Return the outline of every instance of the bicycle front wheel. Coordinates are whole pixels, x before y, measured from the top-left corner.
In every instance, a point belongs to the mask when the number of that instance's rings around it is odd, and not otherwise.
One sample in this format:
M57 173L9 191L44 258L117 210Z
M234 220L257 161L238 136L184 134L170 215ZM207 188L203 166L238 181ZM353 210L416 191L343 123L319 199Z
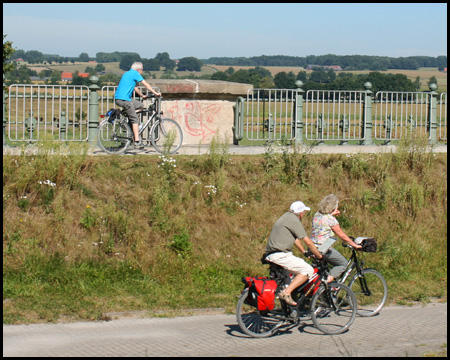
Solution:
M246 304L246 300L249 295L249 290L245 289L241 295L238 302L236 312L237 321L242 331L248 335L255 338L263 338L268 337L276 333L280 326L284 324L285 321L280 318L274 311L260 311L254 307ZM276 305L279 305L279 300L276 298ZM280 313L281 316L281 309L277 309Z
M157 151L163 154L174 154L181 147L183 140L183 134L181 128L177 122L171 119L167 118L161 118L155 122L150 131L152 144Z
M371 269L363 269L361 276L357 273L353 276L349 283L349 286L354 293L357 299L357 311L358 315L366 317L377 315L386 303L388 293L387 284L385 280L381 274L375 270Z
M347 286L336 282L329 283L327 289L323 284L313 296L311 302L311 318L316 328L326 334L331 335L340 334L348 330L355 318L357 309L356 304L357 301L355 296L351 289Z
M129 124L118 121L111 123L105 120L99 125L98 136L98 144L102 150L109 154L122 154L127 148L131 144L132 136L132 132Z

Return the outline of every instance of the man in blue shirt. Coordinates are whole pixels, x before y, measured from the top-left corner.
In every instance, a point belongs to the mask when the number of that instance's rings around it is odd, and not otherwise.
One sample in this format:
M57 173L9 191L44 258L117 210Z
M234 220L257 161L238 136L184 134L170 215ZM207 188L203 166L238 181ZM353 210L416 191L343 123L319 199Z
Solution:
M123 74L115 94L115 103L126 111L131 125L134 137L135 147L144 147L140 142L139 135L139 129L138 125L139 121L136 111L143 109L143 102L133 99L132 98L133 90L141 97L145 99L148 97L142 94L137 86L140 81L148 90L157 96L161 96L161 93L157 92L146 82L142 76L143 68L143 64L140 62L134 62L132 65L130 70Z

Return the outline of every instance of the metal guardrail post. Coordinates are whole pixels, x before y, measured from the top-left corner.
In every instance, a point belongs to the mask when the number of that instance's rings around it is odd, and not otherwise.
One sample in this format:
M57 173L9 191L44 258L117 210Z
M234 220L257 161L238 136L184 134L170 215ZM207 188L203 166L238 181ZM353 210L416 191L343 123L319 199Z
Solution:
M296 146L304 144L303 143L303 129L304 125L303 120L303 96L304 90L300 88L303 86L303 82L299 80L298 80L294 83L297 87L296 103L295 122L295 144Z
M348 144L348 140L346 137L346 133L347 133L350 126L350 122L346 114L342 115L339 125L341 129L342 133L342 140L340 141L340 145L346 145Z
M95 147L97 143L97 137L99 122L99 95L97 91L101 88L97 85L98 79L96 76L91 76L89 80L91 84L88 88L89 88L89 106L88 129L88 142L91 147Z
M6 134L6 127L7 121L5 113L6 111L6 100L7 96L5 93L5 86L4 82L5 80L5 76L3 73L3 147L8 147L7 143Z
M66 140L66 115L65 111L62 111L61 114L59 122L60 134L61 134L60 137L61 140Z
M429 144L432 145L437 143L437 99L438 93L434 90L437 90L437 85L433 83L429 84L430 93L429 109L428 114L427 125L427 129L429 133Z
M323 113L319 113L321 114L318 114L317 126L318 130L318 135L317 146L324 145L325 145L324 140L324 135L325 125L326 127L325 121L323 118Z
M386 130L386 139L383 145L389 145L391 141L392 135L391 133L393 124L392 121L391 114L388 114L386 119L384 127Z
M239 145L239 141L243 139L243 110L244 98L242 97L238 97L234 106L233 104L234 116L234 125L232 126L233 136L233 144L235 145Z
M370 89L372 88L372 84L369 82L364 83L365 90L366 88L365 95L364 104L363 117L361 133L363 140L359 143L362 145L373 145L372 134L372 125L373 127L372 118L372 99L373 93Z

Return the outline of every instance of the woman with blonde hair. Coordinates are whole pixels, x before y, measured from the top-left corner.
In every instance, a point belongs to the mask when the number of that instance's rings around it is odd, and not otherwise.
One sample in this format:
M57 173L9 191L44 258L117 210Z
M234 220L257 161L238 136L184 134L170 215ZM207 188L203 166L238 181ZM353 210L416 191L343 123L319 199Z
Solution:
M345 271L347 264L347 259L338 251L330 247L338 240L334 237L336 236L349 245L357 249L363 248L362 246L355 243L347 236L341 228L338 221L335 217L341 213L338 209L338 199L333 193L323 198L318 205L318 211L314 216L312 223L311 239L315 244L320 252L324 255L330 248L331 252L327 258L327 262L334 266L331 270L327 280L330 282L337 278Z

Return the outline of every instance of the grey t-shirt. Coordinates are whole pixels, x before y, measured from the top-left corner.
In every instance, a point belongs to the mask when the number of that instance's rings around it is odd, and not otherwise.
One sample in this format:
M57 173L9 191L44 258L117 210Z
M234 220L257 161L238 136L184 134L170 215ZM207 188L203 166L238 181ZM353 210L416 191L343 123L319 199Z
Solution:
M278 250L282 252L290 252L296 239L301 239L307 236L307 234L299 218L294 214L290 212L287 212L281 216L275 223L270 234L266 248L266 251L271 251Z

